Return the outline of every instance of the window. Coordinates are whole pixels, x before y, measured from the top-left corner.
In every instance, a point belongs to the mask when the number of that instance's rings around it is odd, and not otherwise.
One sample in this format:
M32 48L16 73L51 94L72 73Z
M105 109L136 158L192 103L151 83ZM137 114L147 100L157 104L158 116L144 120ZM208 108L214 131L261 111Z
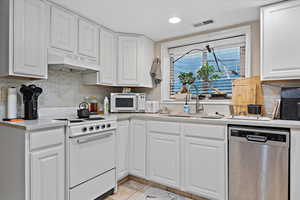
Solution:
M232 92L232 81L236 79L241 77L245 77L245 36L238 36L227 39L228 38L214 41L206 42L202 42L198 44L177 47L177 48L169 48L170 62L170 75L169 86L170 98L174 98L174 95L180 91L182 87L182 83L178 77L180 73L185 72L192 72L197 77L197 72L206 62L210 65L214 67L218 75L217 79L210 82L209 86L207 86L207 82L197 78L194 83L202 94L210 94L215 92L218 90L226 93L230 95ZM213 46L219 65L218 69L217 64L212 53L209 53L205 48L209 44L212 48ZM195 52L187 55L176 61L173 65L173 61L177 59L192 49L199 49L192 52ZM196 93L195 89L191 87L191 93Z

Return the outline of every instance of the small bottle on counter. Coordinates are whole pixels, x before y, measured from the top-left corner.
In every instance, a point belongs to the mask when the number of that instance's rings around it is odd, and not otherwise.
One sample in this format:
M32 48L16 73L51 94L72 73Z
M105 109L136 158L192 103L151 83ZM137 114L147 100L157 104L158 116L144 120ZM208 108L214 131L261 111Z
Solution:
M104 115L108 115L109 113L109 102L108 97L105 97L104 102Z
M190 108L188 104L188 94L187 94L185 99L185 103L183 109L184 113L190 113Z

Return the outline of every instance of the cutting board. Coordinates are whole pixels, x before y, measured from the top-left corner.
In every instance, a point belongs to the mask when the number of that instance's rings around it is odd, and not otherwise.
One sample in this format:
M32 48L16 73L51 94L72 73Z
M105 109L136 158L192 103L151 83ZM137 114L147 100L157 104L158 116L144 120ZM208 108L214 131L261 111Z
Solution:
M247 105L250 104L257 104L262 105L262 115L264 112L264 106L263 92L259 76L254 76L256 77L247 78L243 78L237 79L232 82L232 104L234 107L234 114L237 115L246 115L248 114L247 109Z

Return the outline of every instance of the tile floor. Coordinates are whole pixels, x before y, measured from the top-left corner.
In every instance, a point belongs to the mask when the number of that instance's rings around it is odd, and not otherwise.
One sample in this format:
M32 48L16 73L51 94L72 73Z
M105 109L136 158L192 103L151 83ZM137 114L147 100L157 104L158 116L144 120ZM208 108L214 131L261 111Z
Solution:
M191 200L191 199L181 196L171 192L154 187L150 185L140 183L133 180L130 180L120 185L117 193L113 195L106 198L105 200Z

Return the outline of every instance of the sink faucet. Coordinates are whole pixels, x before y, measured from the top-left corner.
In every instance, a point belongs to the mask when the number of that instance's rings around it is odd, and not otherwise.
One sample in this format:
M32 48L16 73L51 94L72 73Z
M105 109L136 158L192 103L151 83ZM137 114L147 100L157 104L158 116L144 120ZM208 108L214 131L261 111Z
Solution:
M189 89L192 89L190 88L194 87L196 91L196 103L195 105L196 113L200 113L200 112L204 111L204 107L203 104L200 104L199 101L200 100L199 95L199 91L198 87L194 84L191 84Z

